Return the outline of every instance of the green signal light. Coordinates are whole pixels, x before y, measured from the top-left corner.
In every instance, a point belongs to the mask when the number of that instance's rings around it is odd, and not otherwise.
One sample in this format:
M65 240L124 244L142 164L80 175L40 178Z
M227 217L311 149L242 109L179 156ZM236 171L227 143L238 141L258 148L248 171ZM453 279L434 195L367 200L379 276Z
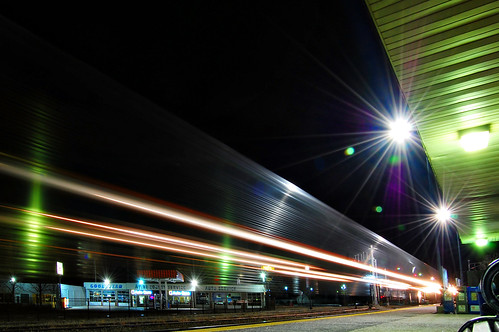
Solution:
M345 150L344 154L345 152L345 155L349 156L354 154L355 153L355 149L353 147L349 147Z
M376 205L375 210L377 213L381 213L383 210L381 206L377 206Z

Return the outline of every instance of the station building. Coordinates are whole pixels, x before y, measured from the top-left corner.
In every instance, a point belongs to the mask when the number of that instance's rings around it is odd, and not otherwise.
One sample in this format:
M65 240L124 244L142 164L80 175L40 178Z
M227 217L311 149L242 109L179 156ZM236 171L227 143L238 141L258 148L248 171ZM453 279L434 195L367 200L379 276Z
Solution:
M249 307L260 308L265 305L265 285L253 284L223 285L194 285L190 283L172 283L157 281L146 280L135 283L117 283L95 282L85 282L84 285L89 306L124 306L162 309L179 307L188 308L204 307L209 308L215 308L222 306L238 309L245 307Z
M83 282L88 306L123 306L135 308L152 308L156 309L179 308L207 308L228 307L236 309L247 308L262 308L265 304L265 286L261 284L246 284L224 285L186 283L182 274L175 270L140 270L138 274L138 279L136 283L95 282Z

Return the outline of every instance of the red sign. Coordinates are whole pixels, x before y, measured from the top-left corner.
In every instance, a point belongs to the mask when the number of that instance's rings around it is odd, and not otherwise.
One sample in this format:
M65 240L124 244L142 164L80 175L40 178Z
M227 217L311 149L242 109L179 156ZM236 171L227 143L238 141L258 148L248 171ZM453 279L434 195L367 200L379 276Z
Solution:
M182 274L175 270L138 270L137 272L139 277L151 279L179 279L183 282L183 278Z

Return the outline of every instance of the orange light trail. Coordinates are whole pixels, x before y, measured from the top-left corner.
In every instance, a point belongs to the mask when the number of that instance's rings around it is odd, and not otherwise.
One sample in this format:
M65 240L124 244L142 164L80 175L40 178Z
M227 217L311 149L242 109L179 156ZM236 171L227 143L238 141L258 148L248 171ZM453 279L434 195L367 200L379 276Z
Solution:
M167 246L150 242L141 241L107 235L99 234L64 228L60 227L46 226L46 228L58 231L74 234L106 240L124 243L132 245L142 246L161 250L178 252L191 255L212 258L217 260L222 258L239 263L249 264L253 266L260 267L266 264L266 262L235 257L220 257L220 256L206 251L186 249L174 246ZM292 267L284 265L274 264L275 267L297 272L312 272L305 269L305 268L299 269L301 268ZM259 256L263 258L271 258L264 256Z
M311 249L307 247L261 235L255 232L233 228L211 219L170 207L147 201L143 201L135 197L110 191L45 174L43 175L34 173L28 170L3 163L0 163L0 167L2 171L16 176L40 181L45 184L80 195L98 199L109 202L170 220L212 231L218 233L230 235L234 237L248 241L248 240L268 246L288 251L334 263L343 265L370 272L388 276L415 284L427 287L441 287L437 283L412 277L364 264L316 249Z
M274 266L287 265L304 269L309 268L320 269L312 266L288 260L280 259L272 257L255 254L238 250L224 248L222 247L196 241L155 233L148 232L132 228L124 228L93 222L86 221L52 214L39 212L23 209L7 207L9 208L46 217L93 227L107 230L119 233L124 233L134 237L150 239L164 243L168 243L188 247L194 247L198 249L218 252L235 256L240 256L260 260L259 265L267 265L272 262Z
M74 234L106 240L141 246L168 251L173 251L196 256L208 257L215 259L220 259L219 256L200 251L190 250L140 241L133 240L105 235L74 230L57 227L46 226L46 228L58 231ZM303 277L313 278L332 281L348 282L357 281L367 283L373 283L373 280L370 280L362 278L336 274L316 271L276 265L277 269L272 270L275 273ZM256 267L261 266L263 262L254 261L231 257L229 260L240 263L249 264ZM388 286L394 285L397 288L401 288L402 283L392 282L382 282L385 280L378 279L379 283ZM408 288L410 285L404 285L403 288Z
M126 200L114 198L113 195L98 195L98 197L112 201L121 205L135 208L155 215L169 218L196 226L243 239L250 239L255 242L307 256L321 259L327 261L352 267L359 269L384 275L414 283L430 287L437 285L435 283L407 276L397 273L374 267L317 250L311 249L291 243L267 237L244 230L235 229L203 219L197 216L194 216L182 211L176 211L170 208L161 207L151 203L144 202L140 203L133 199Z
M402 283L395 281L383 279L371 279L330 273L311 270L309 266L303 266L300 268L289 266L274 264L273 272L286 275L313 278L332 281L349 282L356 281L366 283L376 283L390 288L405 289L410 288L409 284ZM92 233L56 227L46 226L50 229L107 240L142 246L169 251L175 251L188 254L217 259L220 259L221 257L201 251L188 250L176 247L170 247L146 242L127 239ZM102 225L92 222L87 222L70 218L43 213L34 213L52 217L61 220L76 222L86 225L97 226L102 226L106 229L121 230L121 228ZM227 257L228 260L240 263L248 264L258 267L264 265L263 261L258 261L250 260L234 257ZM139 237L142 235L131 228L126 232L135 237ZM176 241L190 246L190 240ZM273 258L260 255L254 255L264 259L271 259ZM218 249L218 247L209 244L208 249ZM286 260L278 260L284 262L291 262ZM233 251L239 253L243 253L240 251ZM162 236L155 237L162 239ZM148 237L152 234L146 234ZM247 255L252 257L252 254Z

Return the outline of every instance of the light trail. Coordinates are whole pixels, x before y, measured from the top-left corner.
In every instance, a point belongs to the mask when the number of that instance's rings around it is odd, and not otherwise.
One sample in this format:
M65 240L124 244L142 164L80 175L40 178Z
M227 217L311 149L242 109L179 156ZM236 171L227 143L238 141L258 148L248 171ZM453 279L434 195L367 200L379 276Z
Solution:
M140 200L132 196L118 193L78 183L65 179L54 176L43 174L37 174L25 169L4 163L0 163L0 169L4 172L16 176L40 181L45 184L66 191L87 197L115 203L120 206L126 207L160 217L219 233L233 236L237 238L292 252L326 261L388 276L415 284L427 287L440 287L437 283L425 280L419 279L367 265L316 249L312 249L288 242L261 235L255 232L229 227L219 222L215 222L215 218L210 219L193 214L185 211L146 201Z
M127 228L112 226L100 223L92 222L45 213L15 208L10 208L17 210L50 218L56 219L107 230L119 233L124 233L134 237L146 238L165 243L175 244L187 247L195 247L202 250L214 251L226 254L245 257L265 261L263 265L268 265L269 263L287 265L302 268L307 268L319 269L319 268L304 264L288 260L279 259L273 257L260 255L233 249L229 249L197 241L176 237L166 235L158 233L155 234L137 229L127 227Z
M238 263L249 264L248 268L260 270L265 261L279 262L287 265L272 264L272 272L278 274L340 282L359 282L371 284L377 284L394 289L413 289L422 290L408 284L386 279L379 279L336 274L325 272L310 270L310 266L286 260L244 252L239 250L230 250L217 246L175 237L147 232L129 227L125 228L71 218L52 214L5 206L0 206L1 207L33 214L66 222L75 223L78 225L92 229L98 229L113 233L121 234L123 233L130 237L145 240L150 240L175 244L181 247L169 247L151 242L138 241L127 238L112 236L105 234L99 234L64 228L51 226L45 227L53 230L124 243L169 251L173 251L218 260L222 258ZM236 256L259 258L260 261L227 256L221 257L205 251L213 251L225 253L229 253ZM193 245L202 251L190 250ZM429 292L426 288L425 292ZM188 247L189 249L181 248Z
M250 239L255 242L281 249L284 249L289 251L335 263L341 264L359 269L384 275L429 287L436 285L436 283L415 278L378 268L374 268L371 266L320 251L311 249L291 243L267 237L244 230L240 230L228 227L224 225L216 224L208 220L201 219L200 217L189 215L182 211L174 211L145 202L140 203L135 200L118 199L111 195L105 196L99 195L100 198L109 200L124 206L132 207L155 215L167 217L196 226L229 235L246 240Z
M53 230L90 237L111 241L119 242L138 246L142 246L157 249L168 251L173 251L196 256L213 258L217 260L224 259L240 263L249 264L256 267L260 270L263 265L268 264L268 262L255 260L251 260L237 257L233 257L221 256L214 254L207 250L198 250L186 249L182 247L170 246L166 246L162 244L158 244L153 242L149 242L134 240L127 238L112 236L105 234L100 234L72 229L50 226L46 226L46 228ZM298 273L306 272L313 273L314 271L303 268L298 268L290 266L275 264L272 265L276 267L285 270L289 270ZM272 259L272 257L260 256L264 259ZM287 262L287 261L281 260Z
M46 228L57 231L84 236L133 245L168 251L173 251L196 256L212 258L218 260L222 258L217 255L202 251L198 251L163 245L147 242L134 240L112 236L81 231L77 230L64 228L60 227L46 226ZM277 265L278 270L273 270L273 272L297 276L317 277L323 279L341 281L349 281L347 279L352 277L325 273L315 274L316 271ZM225 258L238 263L248 264L259 270L264 263L260 261L254 261L235 257Z
M206 257L214 259L221 259L219 256L205 252L155 244L146 242L93 233L58 227L46 226L46 228L67 233L80 235L84 236L134 245L141 246L168 251L173 251L196 256ZM272 270L273 273L309 278L321 279L323 280L345 282L351 282L356 281L371 284L375 280L349 276L296 268L276 265L277 269ZM380 279L378 279L374 282L393 288L401 288L405 289L409 288L409 285ZM260 270L260 266L264 263L260 261L253 261L232 257L228 260L240 263L252 265L254 269Z
M300 268L273 264L273 272L281 274L289 275L308 278L313 278L332 281L351 282L376 283L387 287L399 289L409 289L411 285L390 280L384 279L364 278L310 270L310 266L300 264L287 260L275 259L270 257L243 252L239 250L230 250L220 247L212 245L206 245L200 242L196 242L179 238L175 238L173 243L178 244L180 243L188 247L195 246L204 250L214 250L241 256L250 257L257 257L263 260L271 260L291 265L299 266ZM30 212L43 216L76 223L88 226L100 228L113 231L124 232L130 236L142 238L142 237L149 238L163 242L166 238L163 236L155 235L148 232L146 233L136 229L130 228L125 229L114 226L109 226L91 222L45 213L35 212ZM232 257L224 257L228 260L257 266L263 266L263 261L253 261ZM108 237L103 239L118 241L130 241L122 238ZM214 257L197 251L191 252L205 257ZM104 236L83 232L79 235L92 236ZM163 250L170 250L172 247L164 247ZM27 212L31 211L20 209L16 209ZM142 242L133 242L137 245ZM59 228L58 231L66 231ZM173 237L167 237L169 241ZM155 244L148 243L153 247ZM185 252L178 248L178 251ZM215 256L219 259L221 257Z

